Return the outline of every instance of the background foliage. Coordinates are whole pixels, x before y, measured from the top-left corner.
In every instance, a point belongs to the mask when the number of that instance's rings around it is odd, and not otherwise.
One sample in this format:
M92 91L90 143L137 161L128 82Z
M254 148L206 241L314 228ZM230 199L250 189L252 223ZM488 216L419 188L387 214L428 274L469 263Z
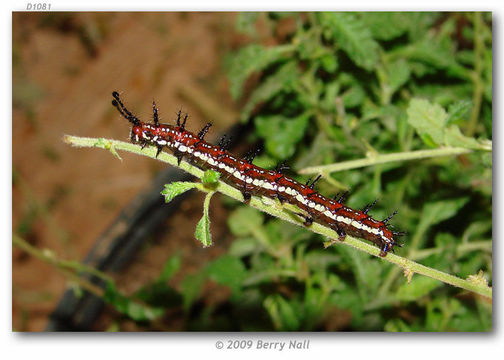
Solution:
M476 151L463 155L383 164L328 174L316 185L321 193L331 196L343 190L350 190L349 206L358 208L379 199L372 211L372 216L381 219L397 209L399 213L391 223L407 233L398 254L433 268L464 278L478 274L475 279L492 283L492 163L491 152L492 124L492 21L490 13L245 13L238 15L237 30L250 38L250 43L229 55L223 65L228 70L231 95L243 105L240 120L253 125L253 132L247 135L251 147L261 143L266 150L253 162L268 169L285 160L291 168L291 175L304 182L309 175L297 175L309 166L331 164L377 154L400 153L424 149L458 147ZM183 274L181 285L175 289L170 281L181 273L181 255L176 253L167 261L158 278L131 297L123 296L112 282L103 293L98 289L93 290L118 311L138 323L156 323L176 309L183 309L186 330L384 331L487 331L491 329L492 301L418 274L409 279L398 267L345 246L322 247L323 238L304 229L270 218L259 211L226 199L231 214L228 219L229 229L236 238L228 252L195 273ZM211 194L206 196L204 215L196 230L196 237L206 245L210 244L212 212L207 213ZM204 289L211 282L230 294L224 302L204 303ZM165 194L171 198L195 186L176 183L166 188ZM64 270L89 271L77 264L55 263Z
M255 131L248 140L264 144L265 151L254 162L268 168L284 160L296 171L313 164L328 164L365 157L368 153L391 153L450 146L481 150L490 144L492 133L492 51L491 14L469 13L243 13L238 17L237 29L254 40L227 58L231 95L244 103L240 121L253 123ZM228 252L198 273L186 276L180 293L184 308L192 314L188 328L195 330L376 330L399 331L483 331L491 329L491 303L477 296L418 275L407 281L398 268L344 246L323 249L320 236L282 222L265 218L263 214L246 206L237 206L227 221L236 239ZM351 189L350 206L358 207L380 198L372 214L381 219L396 208L400 212L393 220L396 227L407 232L400 255L432 267L464 278L477 273L491 283L492 184L491 153L478 151L465 155L408 162L397 162L333 174L317 186L323 194L332 195L342 190ZM208 280L229 288L231 294L226 308L195 310L202 286ZM257 34L255 25L259 22L268 29L269 35ZM262 45L265 36L272 36L277 42L272 46Z

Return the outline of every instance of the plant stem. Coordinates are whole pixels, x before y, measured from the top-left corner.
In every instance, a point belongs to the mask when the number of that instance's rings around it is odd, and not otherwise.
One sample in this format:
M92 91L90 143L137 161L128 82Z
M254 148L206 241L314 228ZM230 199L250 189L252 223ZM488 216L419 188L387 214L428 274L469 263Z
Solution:
M383 260L397 265L409 272L425 275L451 285L459 287L492 299L492 290L490 287L457 277L422 265L394 254L388 254ZM79 147L97 147L107 149L117 156L114 150L122 150L150 157L155 159L156 151L156 147L150 146L142 150L140 146L115 140L91 138L85 138L70 136L65 136L64 141L69 144ZM344 242L340 242L338 234L330 228L314 222L308 229L315 233L322 235L330 239L329 244L339 244L353 247L368 254L378 257L380 252L378 248L368 243L353 237L347 236ZM289 204L279 205L264 204L260 197L253 196L250 201L250 206L268 214L301 227L304 227L301 221L292 214L300 211L298 208ZM157 159L180 168L201 179L204 172L184 161L178 166L176 157L165 152L161 152ZM219 185L216 190L238 201L243 202L243 196L239 190L219 180ZM203 191L209 192L215 190L209 190L202 188ZM465 149L463 153L469 151Z
M398 161L402 161L449 156L464 154L473 152L473 150L465 148L446 147L444 148L412 151L408 152L403 152L388 154L382 154L366 158L341 162L333 164L319 166L307 167L298 171L299 174L309 174L330 173L345 170L369 166Z
M50 250L40 250L33 246L17 235L13 233L13 244L38 259L55 266L57 270L61 272L66 277L79 284L80 287L99 297L104 297L104 290L100 287L92 283L77 275L74 271L81 271L98 276L110 282L110 277L95 269L79 263L71 261L67 261L56 258Z

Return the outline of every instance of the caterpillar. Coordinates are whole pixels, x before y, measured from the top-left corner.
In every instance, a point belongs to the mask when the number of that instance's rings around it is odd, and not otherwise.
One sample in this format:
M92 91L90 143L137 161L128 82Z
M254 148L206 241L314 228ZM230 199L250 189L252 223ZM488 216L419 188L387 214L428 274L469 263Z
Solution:
M153 123L142 122L127 109L121 100L118 92L114 90L112 104L124 118L132 124L130 135L132 143L139 144L143 148L149 144L157 147L156 158L164 148L171 150L177 158L179 165L184 157L191 163L205 170L210 169L220 173L223 181L240 190L246 203L250 201L252 195L264 196L294 205L305 212L299 214L304 220L304 225L309 226L315 221L328 226L338 234L339 240L343 241L347 235L362 238L375 244L380 250L379 256L385 257L389 251L393 251L395 246L401 246L394 238L405 234L403 232L393 231L387 227L387 223L398 212L396 211L384 220L379 221L368 215L369 210L375 205L376 201L367 205L361 210L355 210L345 205L344 202L347 192L332 199L325 197L313 189L320 176L303 184L283 174L285 168L283 164L272 170L263 169L253 164L253 160L257 152L250 153L243 159L237 158L228 152L229 140L224 136L216 146L203 140L212 125L208 122L197 135L185 129L188 114L182 118L180 110L175 125L161 124L159 120L158 109L154 100L152 105L153 111Z

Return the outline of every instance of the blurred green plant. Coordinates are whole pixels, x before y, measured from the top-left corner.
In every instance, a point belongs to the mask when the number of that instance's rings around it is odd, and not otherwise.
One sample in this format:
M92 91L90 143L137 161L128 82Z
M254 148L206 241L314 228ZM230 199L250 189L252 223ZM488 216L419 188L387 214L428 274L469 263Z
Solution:
M253 122L255 130L251 140L264 142L265 153L256 159L258 166L289 160L302 182L307 174L320 173L325 176L318 189L327 196L349 187L352 191L348 204L354 208L380 198L372 214L379 219L394 209L400 210L394 224L408 233L398 256L390 255L383 262L370 257L376 249L348 240L358 251L348 246L331 246L322 250L320 234L329 235L315 223L309 231L266 216L261 212L243 205L236 206L228 220L229 228L236 238L228 252L195 273L185 275L178 291L187 319L187 330L275 330L489 331L492 327L492 304L488 298L458 288L443 286L441 280L451 284L448 273L468 279L463 282L485 289L492 275L492 19L489 13L243 13L238 15L237 27L254 40L227 58L231 96L244 102L241 121ZM194 186L208 193L196 235L204 245L210 245L208 203L214 190L203 184L168 184L164 194L168 200ZM209 280L230 290L225 312L217 305L199 307L204 286ZM285 220L282 215L251 200L251 205ZM255 30L256 21L269 29L270 35L259 35ZM103 140L111 150L128 146ZM427 269L431 277L415 276L422 269ZM336 171L357 167L362 169L341 173ZM261 45L275 38L276 46ZM233 188L222 190L233 197ZM255 74L255 83L248 81Z
M241 120L255 124L255 140L264 142L265 153L256 160L258 164L268 164L289 160L299 174L323 174L326 181L319 186L322 193L330 195L344 188L352 188L349 206L358 206L381 198L374 214L379 218L395 208L400 209L395 225L408 232L401 254L411 260L421 260L425 265L479 281L491 281L492 181L491 154L492 116L492 19L489 13L240 13L237 27L254 40L227 58L231 96L244 102ZM241 260L248 275L239 275L243 285L233 295L247 293L247 300L256 299L255 306L268 315L273 330L329 329L335 313L348 320L333 329L405 331L483 331L491 329L491 302L442 285L439 281L406 273L408 281L401 279L399 268L369 259L368 255L340 245L321 251L314 235L276 220L268 220L252 209L239 207L228 220L230 228L237 238L227 254ZM265 46L267 35L259 36L254 27L258 21L270 29L272 38L289 22L291 31L275 46ZM341 159L348 160L348 167L363 167L358 171L339 172L345 164ZM230 301L237 309L244 300L231 297ZM246 82L255 73L256 83Z

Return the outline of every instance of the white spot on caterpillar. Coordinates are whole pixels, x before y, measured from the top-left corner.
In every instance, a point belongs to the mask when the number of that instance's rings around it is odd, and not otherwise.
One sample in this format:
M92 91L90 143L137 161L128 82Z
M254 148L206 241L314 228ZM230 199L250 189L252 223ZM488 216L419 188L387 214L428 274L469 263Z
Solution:
M186 152L187 151L187 147L184 145L180 145L178 149L178 150L182 152Z
M249 177L247 177L245 181L247 181L245 182L249 184L253 182L253 179Z
M281 186L279 187L278 188L279 193L280 192L283 192L287 189L285 187Z
M302 195L300 194L299 193L296 197L297 200L302 203L305 203L306 201Z
M310 208L314 208L315 207L315 203L310 201L309 203L308 201L308 205Z
M358 229L361 229L361 224L358 222L354 220L351 222L351 225Z
M266 189L271 190L273 189L273 186L268 182L264 182L262 186L262 187Z
M260 186L260 181L256 179L254 179L252 183L254 184L252 185L259 186Z
M233 176L241 180L243 180L243 176L241 174L237 169L233 174Z

